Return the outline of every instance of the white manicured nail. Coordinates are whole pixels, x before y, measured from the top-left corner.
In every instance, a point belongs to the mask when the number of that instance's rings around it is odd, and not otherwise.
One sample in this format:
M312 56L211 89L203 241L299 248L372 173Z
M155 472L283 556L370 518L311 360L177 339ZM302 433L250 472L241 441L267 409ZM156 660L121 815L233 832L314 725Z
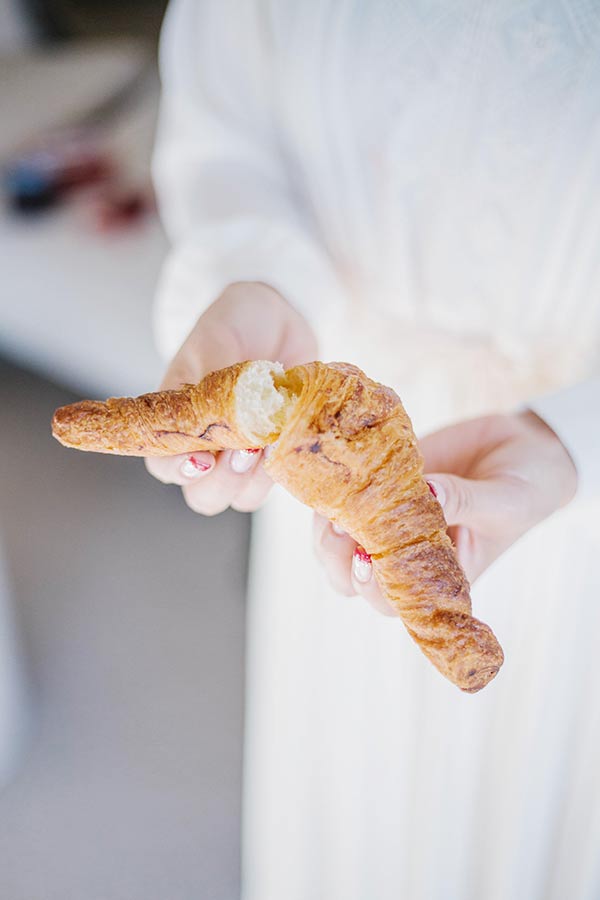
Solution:
M372 576L372 570L371 557L362 547L358 546L355 550L352 560L352 574L356 581L360 583L365 584L369 582Z
M201 476L207 472L213 467L211 463L204 462L193 456L189 456L180 466L180 470L183 476L191 479L195 479Z
M251 449L249 450L237 450L232 453L230 463L232 470L238 474L243 474L249 471L254 465L256 460L256 456L260 451L257 449Z
M346 534L345 530L335 523L331 523L333 524L331 526L334 533L340 536L342 536L346 535Z

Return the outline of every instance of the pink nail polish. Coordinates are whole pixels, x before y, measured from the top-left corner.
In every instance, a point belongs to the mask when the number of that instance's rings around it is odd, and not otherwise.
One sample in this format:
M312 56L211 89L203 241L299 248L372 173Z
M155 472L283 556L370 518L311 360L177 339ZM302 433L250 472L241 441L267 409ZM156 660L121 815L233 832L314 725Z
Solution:
M366 552L364 548L359 545L354 552L352 562L352 570L355 580L364 584L369 582L372 576L372 569L371 556Z

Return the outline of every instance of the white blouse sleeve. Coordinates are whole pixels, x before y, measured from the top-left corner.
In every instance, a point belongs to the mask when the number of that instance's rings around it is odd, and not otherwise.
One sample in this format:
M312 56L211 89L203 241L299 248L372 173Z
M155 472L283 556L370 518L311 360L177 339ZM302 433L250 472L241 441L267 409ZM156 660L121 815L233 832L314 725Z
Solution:
M258 17L257 4L226 0L175 0L168 9L161 40L161 72L163 88L153 173L163 221L173 245L159 281L155 310L155 332L160 351L168 358L175 353L199 316L229 284L238 281L259 281L273 286L317 328L321 312L343 303L342 290L324 246L318 240L309 217L293 193L273 117L272 95L277 88L266 69L269 54L267 22Z
M573 459L578 473L578 497L600 499L600 375L576 385L538 399L529 404L530 408L550 426L561 440Z

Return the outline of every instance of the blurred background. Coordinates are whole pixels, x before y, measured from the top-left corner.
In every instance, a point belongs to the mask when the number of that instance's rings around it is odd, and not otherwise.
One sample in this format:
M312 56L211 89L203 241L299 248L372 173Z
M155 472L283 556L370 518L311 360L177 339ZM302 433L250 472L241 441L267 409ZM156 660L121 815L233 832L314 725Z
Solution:
M149 169L158 100L156 49L165 0L0 0L0 61L2 200L0 215L0 683L0 900L137 900L233 899L239 895L239 836L243 684L244 591L249 518L231 511L205 521L187 510L177 489L149 479L140 461L81 454L61 448L49 435L53 408L83 396L138 393L156 388L163 368L152 343L151 312L154 287L167 244L154 208Z

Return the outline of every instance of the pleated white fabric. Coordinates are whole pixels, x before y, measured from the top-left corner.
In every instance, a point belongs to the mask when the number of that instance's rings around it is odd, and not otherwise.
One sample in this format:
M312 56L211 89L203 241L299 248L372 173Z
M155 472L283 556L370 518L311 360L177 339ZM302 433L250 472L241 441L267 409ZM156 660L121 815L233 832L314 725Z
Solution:
M256 523L249 639L249 674L245 825L245 898L376 900L475 900L597 898L599 894L600 707L595 663L599 609L598 540L582 510L573 508L539 527L487 572L472 592L477 613L493 626L506 651L506 665L497 680L476 697L464 697L429 668L400 625L377 616L359 600L332 595L309 553L310 515L279 493Z
M201 311L233 280L260 280L274 285L313 322L321 338L323 359L349 359L399 391L419 433L467 416L509 409L598 373L600 361L600 7L592 0L410 0L309 0L300 4L278 0L179 0L169 12L163 43L164 100L155 169L157 186L174 247L158 291L157 336L166 356L174 352ZM244 819L244 900L596 900L600 895L600 678L594 664L600 622L600 507L590 491L526 536L483 576L472 593L477 614L495 628L507 655L499 677L478 696L464 696L442 679L412 644L400 623L379 617L359 600L334 596L311 555L310 513L278 490L254 525L249 608L247 732ZM587 425L577 448L595 466L599 428ZM598 423L598 389L590 379L581 407Z

